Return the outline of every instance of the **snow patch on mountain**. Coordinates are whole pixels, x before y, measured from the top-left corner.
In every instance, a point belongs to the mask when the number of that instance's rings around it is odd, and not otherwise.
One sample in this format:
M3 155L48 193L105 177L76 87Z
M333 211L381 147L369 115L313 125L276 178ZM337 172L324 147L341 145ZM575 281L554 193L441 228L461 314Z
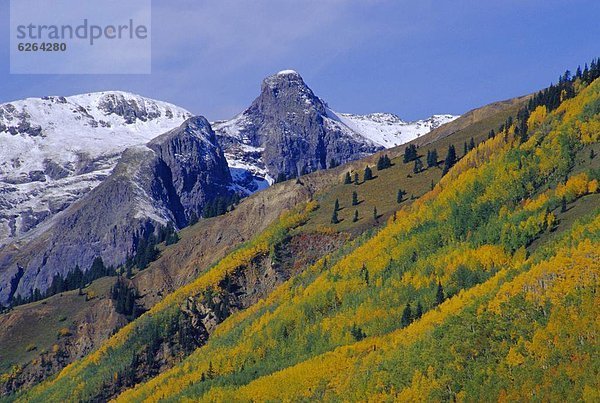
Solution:
M328 109L328 116L338 120L354 132L371 141L386 148L389 148L405 144L433 130L434 129L459 117L455 115L434 115L427 119L419 120L411 122L404 121L396 115L389 113L375 113L364 115L359 115L344 113L339 113Z
M68 97L56 96L33 98L0 104L0 244L23 235L64 209L96 186L109 175L116 164L120 155L127 147L144 144L155 137L179 125L192 115L186 110L171 104L120 91L112 91L77 95Z

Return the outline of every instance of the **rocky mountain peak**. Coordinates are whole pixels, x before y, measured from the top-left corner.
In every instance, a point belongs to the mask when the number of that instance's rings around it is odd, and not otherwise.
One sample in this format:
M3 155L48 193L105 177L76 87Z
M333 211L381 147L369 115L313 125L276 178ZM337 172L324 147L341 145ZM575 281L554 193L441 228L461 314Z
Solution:
M313 92L304 81L300 74L293 70L285 70L264 79L261 88L261 94L254 102L263 108L260 110L274 109L272 108L283 109L287 112L292 112L296 110L304 110L308 107L316 109L318 113L325 114L325 105Z

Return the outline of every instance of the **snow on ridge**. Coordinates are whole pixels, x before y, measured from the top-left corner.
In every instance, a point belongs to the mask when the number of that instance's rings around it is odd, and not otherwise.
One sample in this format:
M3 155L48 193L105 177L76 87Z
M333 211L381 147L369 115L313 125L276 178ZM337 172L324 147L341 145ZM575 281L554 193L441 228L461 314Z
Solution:
M43 225L48 220L95 187L112 172L122 152L127 148L145 145L150 140L179 126L193 114L175 105L122 91L104 91L70 96L49 96L41 98L31 98L0 104L0 203L3 207L0 213L0 245L13 238L18 238Z
M277 72L277 75L298 75L300 74L296 71L292 69L288 69Z
M389 148L401 145L409 142L425 134L438 127L459 117L454 115L434 115L429 118L410 122L404 121L395 114L387 113L373 113L365 115L359 115L344 113L339 113L332 110L328 109L328 117L341 122L351 130L363 137L385 148Z

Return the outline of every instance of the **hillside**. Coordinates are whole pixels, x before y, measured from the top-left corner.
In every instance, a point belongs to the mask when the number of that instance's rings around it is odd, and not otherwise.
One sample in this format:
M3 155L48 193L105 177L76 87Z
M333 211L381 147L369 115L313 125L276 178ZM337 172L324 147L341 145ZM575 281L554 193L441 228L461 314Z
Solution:
M124 401L189 399L212 401L281 399L374 400L531 400L596 400L598 396L597 340L599 305L596 290L600 273L598 204L599 159L595 155L600 137L600 80L587 85L578 77L548 92L565 93L558 102L552 96L536 96L525 114L519 114L457 161L433 188L389 217L375 234L369 230L337 247L336 228L347 225L347 201L326 192L314 192L315 200L284 214L254 238L153 306L151 310L125 327L89 356L68 366L56 377L17 396L21 401L108 399L133 386L119 397ZM341 183L349 170L364 170L365 161L338 168L331 192L371 188L362 197L395 199L400 183L380 185L388 177L436 182L437 166L406 176L414 164L392 159L390 169L373 170L374 178L358 185ZM288 247L303 231L324 234L331 241L323 257L308 256L302 265ZM334 198L339 199L341 224L330 223ZM281 185L305 187L303 179ZM466 126L454 133L468 133ZM461 157L460 141L455 147Z
M303 257L310 261L327 252L331 245L338 245L341 240L354 237L365 231L384 225L387 218L400 207L412 203L411 195L417 197L429 191L432 180L438 182L442 167L427 169L417 175L413 175L413 163L403 164L401 156L405 149L400 147L388 150L393 162L392 167L381 171L376 170L377 159L385 152L335 168L302 176L299 182L292 180L280 183L246 198L232 211L224 215L204 220L179 232L180 241L162 250L160 258L133 277L132 282L139 295L137 303L145 309L149 309L166 295L193 280L201 273L241 243L251 239L279 217L282 212L299 204L316 199L322 207L311 213L308 220L291 243L290 249L294 254L307 246L316 247L317 256ZM18 364L21 368L8 390L18 386L20 382L33 382L51 374L80 355L61 354L60 359L44 352L51 350L55 341L54 337L43 338L30 336L36 334L45 335L44 331L36 331L36 324L24 319L30 317L23 315L13 318L14 333L22 330L22 345L36 345L36 350L29 352L19 349L9 352L0 347L0 357L5 357L5 366ZM37 358L45 354L45 361L54 364L41 378L35 362L31 362L32 357ZM332 226L330 222L333 204L338 197L341 205L339 225ZM345 172L359 173L361 180L359 186L343 184ZM375 172L376 180L364 182L363 176L365 165L371 166ZM495 122L474 137L478 143L485 139L489 130L498 126ZM353 190L358 193L360 204L353 209L350 204ZM470 139L462 134L454 133L457 147ZM89 302L81 306L81 310L105 297L96 293ZM508 111L500 110L495 120L502 123L509 115ZM62 298L51 298L42 302L51 306L63 303ZM400 187L407 192L401 203L397 203L397 191ZM62 337L65 342L76 344L78 335ZM83 323L69 316L69 322L73 328L77 328ZM117 329L108 323L100 326L107 333ZM356 223L352 223L351 217L355 209L359 211L360 217ZM377 207L379 217L377 221L373 219L373 204ZM22 306L18 310L26 312L32 304ZM447 143L439 147L435 144L441 154L443 149L447 147ZM6 332L6 338L11 334L0 328L0 337ZM299 258L296 265L301 267L303 259ZM95 340L94 349L102 340ZM327 235L332 232L340 235Z

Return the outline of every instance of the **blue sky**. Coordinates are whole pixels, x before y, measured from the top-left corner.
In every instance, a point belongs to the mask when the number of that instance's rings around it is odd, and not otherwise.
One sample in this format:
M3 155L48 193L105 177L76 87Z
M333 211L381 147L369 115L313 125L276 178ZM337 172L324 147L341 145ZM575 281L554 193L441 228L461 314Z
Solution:
M178 104L211 120L228 118L243 110L258 95L262 78L289 67L300 72L309 86L335 110L355 113L392 112L409 121L438 113L462 113L487 103L531 92L547 85L566 69L600 55L600 2L596 0L491 0L487 1L403 0L302 0L208 1L186 0L152 0L152 75L9 75L9 1L0 0L0 103L33 96L60 95L115 89L129 91Z

